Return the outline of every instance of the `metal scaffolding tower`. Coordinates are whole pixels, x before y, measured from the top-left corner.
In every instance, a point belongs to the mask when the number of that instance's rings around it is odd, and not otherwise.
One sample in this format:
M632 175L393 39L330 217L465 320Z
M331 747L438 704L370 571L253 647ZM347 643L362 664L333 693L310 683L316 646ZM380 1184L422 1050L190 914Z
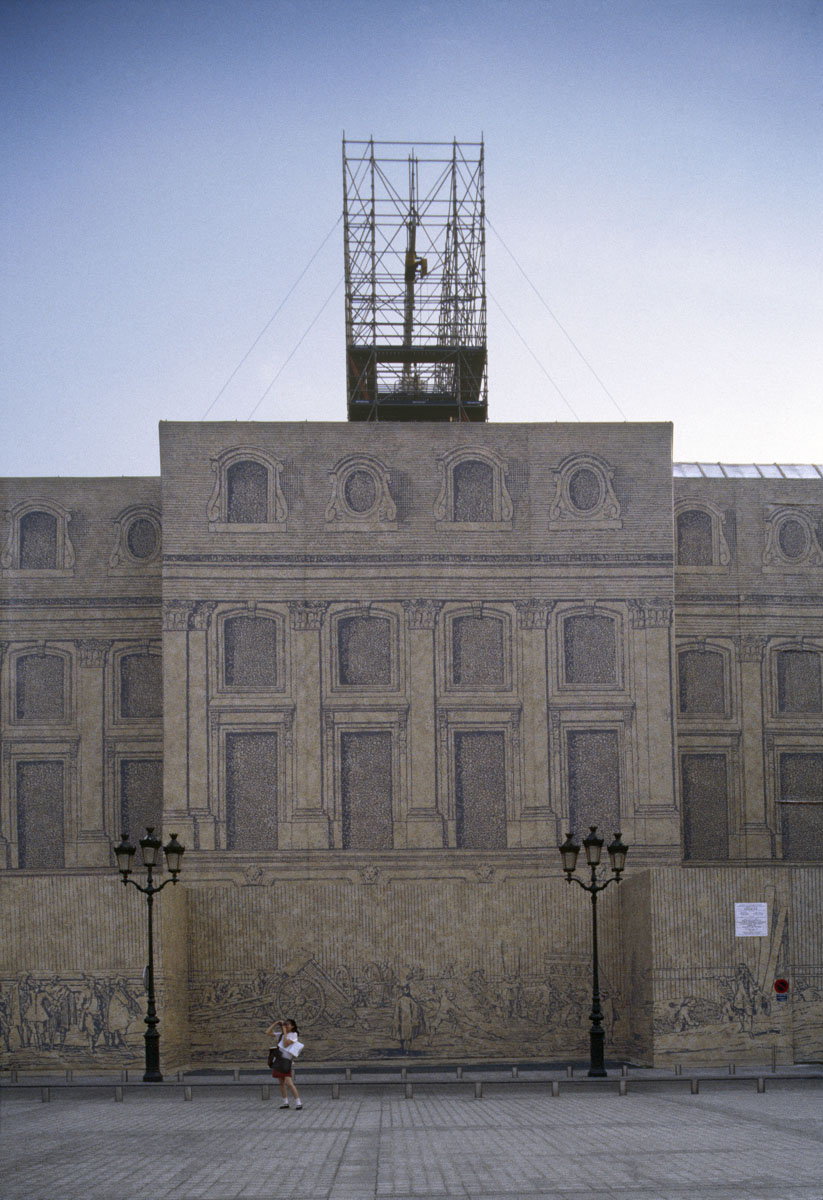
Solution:
M348 420L484 421L487 415L484 172L483 143L415 143L348 141L343 137L343 160Z

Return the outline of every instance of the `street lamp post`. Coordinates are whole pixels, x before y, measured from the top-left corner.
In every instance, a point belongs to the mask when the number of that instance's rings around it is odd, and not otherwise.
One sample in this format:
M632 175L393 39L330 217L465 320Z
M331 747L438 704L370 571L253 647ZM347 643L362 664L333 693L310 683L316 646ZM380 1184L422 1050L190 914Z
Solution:
M169 841L163 849L171 876L156 887L153 883L153 871L159 864L160 838L154 836L154 827L147 827L146 836L139 841L143 863L146 869L146 886L141 885L129 877L132 871L136 847L129 843L127 834L123 834L119 845L115 847L115 853L124 886L129 882L147 898L148 915L147 1014L145 1018L145 1067L144 1082L162 1082L163 1077L160 1071L158 1021L155 1002L153 960L153 908L154 896L170 882L176 885L184 848L177 840L176 834L172 833Z
M568 882L574 881L591 895L592 911L592 948L593 958L591 1023L590 1038L590 1067L588 1073L589 1077L603 1077L607 1075L604 1064L604 1031L602 1025L603 1016L600 996L597 927L597 895L613 881L619 883L628 849L621 841L621 833L615 833L613 842L607 848L614 874L599 883L597 875L604 839L597 835L597 826L591 826L589 835L583 841L587 862L591 870L591 883L583 883L574 873L580 848L574 841L571 833L567 834L567 841L558 847Z

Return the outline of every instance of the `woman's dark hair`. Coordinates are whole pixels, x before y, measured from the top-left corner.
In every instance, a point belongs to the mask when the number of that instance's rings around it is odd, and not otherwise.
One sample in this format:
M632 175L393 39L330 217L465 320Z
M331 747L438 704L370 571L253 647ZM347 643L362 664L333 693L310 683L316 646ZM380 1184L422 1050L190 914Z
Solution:
M287 1019L292 1026L295 1033L299 1036L299 1030L296 1022L294 1018L289 1018Z

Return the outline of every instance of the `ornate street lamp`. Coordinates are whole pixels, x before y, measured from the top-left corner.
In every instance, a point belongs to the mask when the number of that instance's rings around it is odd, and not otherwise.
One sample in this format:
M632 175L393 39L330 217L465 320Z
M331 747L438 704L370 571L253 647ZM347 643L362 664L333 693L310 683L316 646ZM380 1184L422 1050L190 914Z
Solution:
M622 843L620 833L615 833L613 842L607 848L614 874L599 883L597 875L604 839L597 835L597 826L591 826L589 835L583 840L587 863L591 870L591 880L588 884L581 881L574 873L580 848L574 841L571 833L567 834L567 840L558 847L569 884L573 880L591 895L592 909L592 935L593 971L590 1043L590 1061L589 1076L602 1077L607 1075L604 1064L604 1031L602 1027L602 1012L599 985L598 943L597 936L597 895L612 882L620 882L620 875L624 868L628 847Z
M128 840L128 835L124 833L114 851L124 885L130 883L146 896L148 912L147 1014L145 1018L145 1067L144 1082L161 1082L163 1077L160 1071L158 1019L156 1013L153 965L153 897L170 882L176 885L184 848L177 840L176 834L172 833L169 841L163 849L171 876L155 887L153 883L153 870L159 866L160 838L154 836L154 827L147 827L146 836L139 841L143 863L146 869L146 887L129 878L133 868L135 848Z

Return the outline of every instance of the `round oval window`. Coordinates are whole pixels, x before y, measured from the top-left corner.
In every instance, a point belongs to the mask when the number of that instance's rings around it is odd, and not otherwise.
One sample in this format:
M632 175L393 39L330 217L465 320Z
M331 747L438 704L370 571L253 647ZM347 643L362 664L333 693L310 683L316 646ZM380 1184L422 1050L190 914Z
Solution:
M569 495L572 505L580 511L590 511L597 506L601 498L601 484L598 475L591 469L583 467L575 470L569 481Z
M137 560L146 560L152 557L157 550L158 542L157 530L153 522L146 518L138 518L129 525L126 541L129 552Z
M801 522L790 517L781 524L778 534L778 542L780 550L785 557L791 559L796 559L803 555L807 548L807 531Z
M371 474L364 470L353 470L346 479L344 486L344 497L349 508L354 512L362 514L369 511L375 503L377 494L375 482Z

